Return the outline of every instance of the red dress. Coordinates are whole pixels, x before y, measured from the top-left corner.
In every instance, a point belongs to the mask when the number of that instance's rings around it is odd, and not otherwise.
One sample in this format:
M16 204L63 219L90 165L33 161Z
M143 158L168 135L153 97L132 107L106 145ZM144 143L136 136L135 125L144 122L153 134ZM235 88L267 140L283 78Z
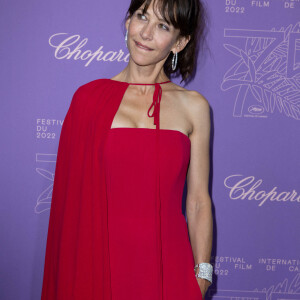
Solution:
M157 275L159 268L159 246L158 241L159 233L156 226L157 213L155 187L155 129L139 128L111 128L109 134L105 149L105 170L107 177L109 237L111 275L112 299L118 300L127 299L137 299L149 300L160 299L160 279ZM190 140L186 135L178 131L161 129L160 156L160 182L162 249L163 269L163 299L170 300L202 300L201 292L193 270L194 264L191 246L189 241L186 221L182 211L182 197L186 174L190 156Z
M202 300L202 295L194 273L194 262L185 219L181 211L181 203L184 184L190 157L190 139L179 131L163 129L159 128L159 113L162 90L160 84L156 83L152 102L147 115L153 118L157 129L137 128L111 128L111 124L126 91L130 83L122 82L109 79L97 79L78 88L73 97L62 127L58 149L49 222L41 300ZM153 108L153 115L149 114Z

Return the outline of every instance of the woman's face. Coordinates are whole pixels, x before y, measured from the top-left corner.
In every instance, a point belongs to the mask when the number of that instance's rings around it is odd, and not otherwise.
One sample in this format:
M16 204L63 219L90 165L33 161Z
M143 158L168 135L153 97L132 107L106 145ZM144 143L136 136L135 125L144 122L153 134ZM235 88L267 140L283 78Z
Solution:
M179 30L174 28L171 24L169 26L163 19L157 10L155 15L153 8L153 0L144 16L142 10L144 5L139 8L126 23L126 26L128 30L128 48L132 59L139 65L148 65L155 64L161 61L166 60L171 51L175 51L178 52L175 44L179 34Z

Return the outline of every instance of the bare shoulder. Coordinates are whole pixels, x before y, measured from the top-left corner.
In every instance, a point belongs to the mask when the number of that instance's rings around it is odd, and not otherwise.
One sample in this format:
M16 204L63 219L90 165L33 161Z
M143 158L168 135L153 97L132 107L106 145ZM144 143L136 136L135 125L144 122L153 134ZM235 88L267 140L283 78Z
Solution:
M175 84L173 88L176 93L180 99L183 107L192 125L193 129L207 127L210 122L210 108L209 101L202 94L197 91L193 90L189 90Z
M174 84L173 83L172 90L177 93L180 98L186 102L191 111L195 111L195 109L206 109L206 111L209 107L209 103L207 99L200 93L198 91L186 89L178 85Z

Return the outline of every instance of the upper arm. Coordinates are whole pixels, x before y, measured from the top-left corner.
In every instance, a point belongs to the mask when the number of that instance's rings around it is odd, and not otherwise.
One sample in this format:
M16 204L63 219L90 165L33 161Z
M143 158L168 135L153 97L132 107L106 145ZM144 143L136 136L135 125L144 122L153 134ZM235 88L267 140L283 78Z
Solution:
M187 200L187 210L191 209L192 211L195 207L199 207L203 204L210 202L208 187L209 183L210 159L210 130L211 126L210 117L210 107L206 98L196 91L190 91L189 107L188 109L193 128L192 132L189 136L191 143L191 151L189 168L187 174L187 189L188 193Z

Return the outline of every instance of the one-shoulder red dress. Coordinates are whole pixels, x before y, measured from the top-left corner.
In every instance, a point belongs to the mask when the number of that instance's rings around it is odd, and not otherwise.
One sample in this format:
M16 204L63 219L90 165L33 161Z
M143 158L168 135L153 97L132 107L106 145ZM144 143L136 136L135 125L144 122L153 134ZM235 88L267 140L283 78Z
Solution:
M73 97L62 127L58 149L48 231L42 292L41 300L202 300L201 291L194 273L194 259L188 236L188 227L182 211L182 199L185 180L190 159L190 138L180 131L159 128L159 114L162 92L161 83L155 83L153 101L148 111L148 117L154 117L155 128L111 128L112 121L127 89L131 83L117 81L109 79L97 79L78 88Z
M157 129L143 128L110 128L107 139L104 153L108 208L109 245L111 278L112 299L141 299L145 300L162 299L177 299L202 300L202 295L193 270L194 264L192 251L188 236L187 224L182 211L182 200L184 185L190 158L190 141L187 135L177 130L165 129L160 129L159 114L162 90L159 84L154 92L153 103L148 109L148 116L154 116L154 123ZM153 115L149 114L153 107ZM157 269L161 272L159 277Z

